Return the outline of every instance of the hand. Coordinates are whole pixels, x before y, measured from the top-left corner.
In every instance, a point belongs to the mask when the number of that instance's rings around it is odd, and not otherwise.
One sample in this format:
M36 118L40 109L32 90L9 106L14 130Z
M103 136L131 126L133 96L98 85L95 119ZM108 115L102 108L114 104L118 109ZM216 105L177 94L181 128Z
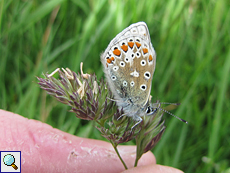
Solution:
M134 163L136 146L119 146L118 149L129 169L125 170L123 166L110 143L102 141L82 138L63 132L39 121L28 119L16 114L2 110L0 110L0 151L21 151L21 168L22 172L97 172L119 172L124 171L124 173L146 172L168 173L166 172L177 173L181 173L181 171L174 168L160 165L157 165L154 155L150 152L148 152L142 156L138 163L138 167L132 168Z

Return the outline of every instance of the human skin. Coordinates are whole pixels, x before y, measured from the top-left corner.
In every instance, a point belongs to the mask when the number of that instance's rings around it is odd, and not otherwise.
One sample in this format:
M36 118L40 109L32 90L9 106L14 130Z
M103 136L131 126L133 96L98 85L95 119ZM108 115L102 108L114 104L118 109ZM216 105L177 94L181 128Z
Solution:
M138 163L138 167L132 169L135 159L135 154L136 146L118 146L118 149L129 169L125 170L122 164L110 143L98 140L83 138L78 137L59 130L54 128L49 125L36 120L26 118L8 111L0 110L0 151L21 151L21 168L22 172L97 172L105 172L116 173L121 172L128 173L142 172L161 173L165 173L169 172L174 173L181 173L182 171L169 167L156 164L156 160L154 156L151 152L148 152L142 156Z

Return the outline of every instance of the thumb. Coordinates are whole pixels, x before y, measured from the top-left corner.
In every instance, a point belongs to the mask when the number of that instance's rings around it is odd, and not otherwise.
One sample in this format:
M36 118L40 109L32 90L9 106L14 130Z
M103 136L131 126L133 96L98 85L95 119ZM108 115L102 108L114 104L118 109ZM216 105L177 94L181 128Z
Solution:
M119 159L110 143L98 140L82 138L63 132L39 121L34 120L30 120L21 116L8 111L0 110L0 132L0 151L21 151L21 161L22 172L96 172L120 172L124 170L124 167ZM136 146L119 146L118 149L122 157L129 168L133 167L135 159L135 154ZM138 166L149 164L156 163L154 156L150 151L142 156L139 162Z

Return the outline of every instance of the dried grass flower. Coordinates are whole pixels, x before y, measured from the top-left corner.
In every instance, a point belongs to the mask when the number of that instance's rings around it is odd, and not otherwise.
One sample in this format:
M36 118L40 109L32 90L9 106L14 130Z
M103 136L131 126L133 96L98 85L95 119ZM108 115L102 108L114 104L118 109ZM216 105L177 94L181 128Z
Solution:
M82 70L83 63L81 63L81 73L76 73L67 68L65 69L56 69L52 74L44 74L44 78L38 77L36 78L40 81L38 83L42 89L46 90L48 94L54 97L59 101L71 107L70 111L75 113L76 117L81 119L95 121L97 124L96 128L100 131L103 136L110 141L123 164L127 170L127 167L120 155L117 149L117 145L127 142L134 139L136 140L137 149L135 167L142 155L153 148L160 139L165 129L164 122L161 121L163 113L159 102L155 103L157 110L152 116L143 116L143 121L138 126L133 129L132 128L135 123L132 118L123 115L123 110L118 108L114 100L112 100L113 96L106 83L103 79L98 82L96 75L84 74ZM58 72L60 77L59 79L54 78L53 75Z

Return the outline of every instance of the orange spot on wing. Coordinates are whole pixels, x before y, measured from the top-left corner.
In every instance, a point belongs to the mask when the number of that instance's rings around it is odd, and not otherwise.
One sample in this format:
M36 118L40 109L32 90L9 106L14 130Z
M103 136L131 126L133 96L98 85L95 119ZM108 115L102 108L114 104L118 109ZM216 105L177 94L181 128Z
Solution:
M111 63L112 61L109 59L107 59L107 63Z
M121 47L123 51L127 52L128 48L128 46L126 45L122 45Z
M139 48L141 45L139 42L135 42L136 46Z
M110 60L113 61L114 61L114 57L111 57Z
M148 53L148 49L147 48L143 48L143 52L144 54Z
M121 53L120 50L116 49L112 52L117 56L120 56Z
M132 48L133 48L134 44L134 42L128 42L129 47Z
M152 55L149 55L149 61L152 61L153 59Z

